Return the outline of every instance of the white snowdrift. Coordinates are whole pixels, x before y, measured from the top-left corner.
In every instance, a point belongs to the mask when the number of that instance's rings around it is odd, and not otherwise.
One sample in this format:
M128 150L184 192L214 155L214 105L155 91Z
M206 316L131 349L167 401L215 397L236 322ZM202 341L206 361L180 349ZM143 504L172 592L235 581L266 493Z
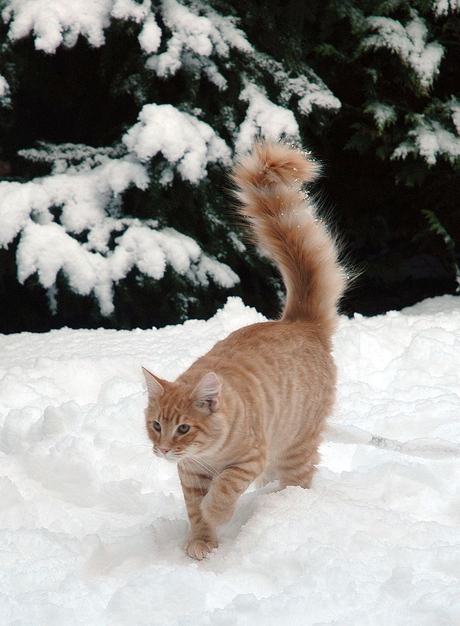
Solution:
M460 299L448 296L422 303L406 311L373 318L343 319L336 340L336 356L340 369L338 403L323 449L323 460L311 490L292 488L277 492L274 485L248 492L240 499L234 519L221 529L221 546L202 563L193 562L180 550L187 531L186 512L174 467L154 458L143 427L143 411L146 398L140 371L141 364L171 380L214 343L237 327L264 319L234 298L209 321L189 321L185 325L143 331L63 330L47 333L0 336L0 550L0 624L121 625L326 625L454 626L460 623L460 366Z

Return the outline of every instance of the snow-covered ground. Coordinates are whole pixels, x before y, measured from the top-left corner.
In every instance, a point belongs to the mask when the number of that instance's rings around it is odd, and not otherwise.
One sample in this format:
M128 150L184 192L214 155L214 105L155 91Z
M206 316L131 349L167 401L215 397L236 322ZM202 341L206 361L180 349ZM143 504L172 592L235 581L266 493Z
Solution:
M221 529L221 547L201 563L190 560L181 550L187 531L186 512L174 467L153 457L142 422L146 397L140 368L142 364L161 376L173 379L216 341L238 327L264 318L234 297L210 321L194 321L158 330L113 331L61 330L48 333L0 336L0 623L11 625L156 625L161 626L302 625L459 626L460 617L460 299L445 295L397 313L371 318L343 319L336 337L336 356L340 369L338 402L323 449L323 460L310 491L292 487L278 492L273 485L246 493L239 502L234 519Z

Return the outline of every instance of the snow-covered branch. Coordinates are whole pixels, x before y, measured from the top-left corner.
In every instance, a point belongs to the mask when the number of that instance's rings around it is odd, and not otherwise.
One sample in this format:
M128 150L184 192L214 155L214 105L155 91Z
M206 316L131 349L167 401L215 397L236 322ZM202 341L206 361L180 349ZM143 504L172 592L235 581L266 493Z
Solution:
M297 75L287 71L282 64L255 49L234 17L222 15L203 0L141 0L3 0L1 16L7 28L7 45L31 36L36 49L52 56L60 46L71 48L82 37L93 47L105 46L107 33L114 21L129 22L131 42L138 54L137 74L122 77L117 84L130 84L126 91L138 89L144 93L142 85L154 83L160 86L176 79L180 69L192 81L205 83L222 95L220 116L207 114L194 99L168 103L163 96L156 101L151 93L140 101L137 121L125 129L112 146L96 147L68 143L56 146L44 143L22 149L19 154L30 161L46 163L51 166L51 173L24 182L9 180L0 183L0 247L16 246L17 276L22 283L34 274L55 300L57 275L63 272L70 287L79 295L95 294L104 316L113 312L113 287L134 269L155 280L161 279L168 267L194 285L206 286L210 280L225 289L235 285L240 279L227 265L210 254L194 239L176 229L173 215L168 228L160 228L154 217L164 212L160 206L151 206L152 219L136 219L125 211L123 194L131 187L144 191L155 189L155 196L175 180L197 188L209 177L210 165L230 166L232 158L232 144L240 151L249 149L256 135L300 137L299 127L292 108L301 116L309 116L314 106L325 109L339 109L340 103L319 77L307 68ZM214 225L208 214L209 231L224 229L230 245L241 254L241 243L228 226ZM0 99L7 105L10 92L7 80L0 75ZM235 56L247 64L245 72L237 71L231 65ZM277 91L269 97L263 81L274 80Z
M428 30L425 22L414 9L412 13L412 19L404 26L400 21L386 17L368 17L368 24L376 33L367 37L363 43L363 47L376 49L385 48L398 55L413 71L417 77L422 88L426 89L430 87L438 73L440 64L445 52L443 46L437 42L428 42Z
M206 168L209 162L220 162L226 165L230 164L231 150L209 125L189 114L182 112L172 105L166 105L149 104L144 106L139 115L139 121L123 136L123 141L129 150L137 156L141 162L146 162L161 152L170 164L176 167L182 177L193 184L206 177Z
M168 264L177 272L196 284L207 285L209 276L217 283L228 288L238 282L238 277L229 267L206 255L195 241L171 228L160 229L154 220L141 221L137 219L116 216L122 192L132 185L144 190L149 185L146 167L130 155L117 159L105 157L102 164L87 168L81 164L68 166L64 172L36 179L26 183L0 182L0 245L7 247L19 235L17 254L18 280L22 282L35 273L43 287L47 289L54 287L58 272L63 271L70 286L76 293L83 295L94 294L98 300L102 314L107 315L113 312L113 286L128 275L133 268L156 280L161 279ZM60 217L55 217L58 208Z
M393 153L392 158L405 158L410 154L418 154L430 165L435 165L439 156L440 156L454 164L460 158L460 103L457 98L452 97L446 108L450 109L452 124L455 130L449 129L439 120L431 119L426 115L418 115L414 116L414 125L408 133L408 138L397 147Z

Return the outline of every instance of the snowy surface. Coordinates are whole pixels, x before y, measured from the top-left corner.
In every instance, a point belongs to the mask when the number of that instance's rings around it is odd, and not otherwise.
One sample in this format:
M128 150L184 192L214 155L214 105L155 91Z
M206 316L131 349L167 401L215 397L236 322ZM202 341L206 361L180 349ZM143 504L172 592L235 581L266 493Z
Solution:
M194 321L158 330L111 331L61 330L48 333L0 336L0 500L0 623L17 626L34 624L199 626L204 625L326 625L457 626L460 622L460 300L446 295L397 313L371 318L343 319L336 337L336 357L340 370L337 408L324 444L322 463L310 491L292 487L278 492L275 485L247 492L239 502L234 519L221 529L221 546L202 563L194 562L180 551L187 532L186 512L174 467L153 457L143 426L143 410L146 400L140 369L142 364L161 376L173 379L217 340L243 325L264 319L234 297L210 321Z

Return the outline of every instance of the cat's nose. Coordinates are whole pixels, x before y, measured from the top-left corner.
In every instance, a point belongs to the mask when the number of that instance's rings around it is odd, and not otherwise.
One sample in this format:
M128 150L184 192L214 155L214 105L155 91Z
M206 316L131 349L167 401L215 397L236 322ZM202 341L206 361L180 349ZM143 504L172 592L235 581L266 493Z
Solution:
M160 447L159 448L159 449L162 453L166 455L169 452L170 448Z

